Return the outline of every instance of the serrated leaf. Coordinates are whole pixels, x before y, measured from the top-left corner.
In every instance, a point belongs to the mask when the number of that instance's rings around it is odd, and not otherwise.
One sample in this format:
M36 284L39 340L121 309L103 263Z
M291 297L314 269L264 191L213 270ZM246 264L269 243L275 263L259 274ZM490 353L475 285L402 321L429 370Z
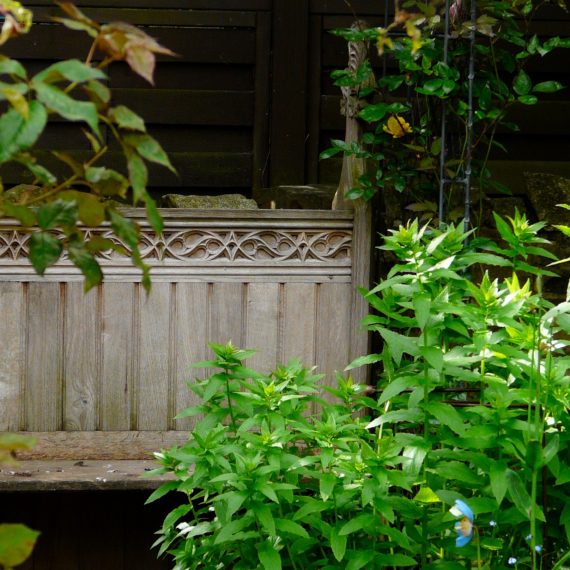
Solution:
M63 117L71 121L83 121L87 123L95 134L101 139L101 135L99 129L97 110L95 106L92 102L78 101L67 95L64 91L53 85L33 80L32 85L36 92L39 100L49 109Z
M546 82L541 82L535 85L532 89L533 92L549 93L553 93L558 91L564 89L564 86L560 83L556 81L544 81Z
M532 86L532 82L530 78L526 72L522 68L515 77L513 81L513 88L516 93L521 96L527 95L531 90Z
M56 237L46 232L37 232L32 234L29 243L29 259L38 274L43 275L46 269L58 261L63 249L62 245Z
M397 333L385 328L380 327L378 330L380 334L389 347L391 356L397 365L399 366L401 362L402 356L405 353L414 356L419 356L419 349L415 339Z
M135 149L140 155L148 161L156 163L168 168L171 172L176 173L176 171L169 160L168 156L157 141L149 135L145 134L133 134L124 136L124 142Z
M29 105L29 115L28 120L24 119L21 114L14 109L10 109L0 117L0 164L11 159L18 153L31 147L37 140L42 133L47 122L47 114L46 110L42 104L36 101L32 101Z
M141 117L124 105L118 105L118 106L111 108L108 113L108 117L121 128L142 132L146 132L146 129L144 121Z
M0 524L0 565L8 569L15 567L25 562L31 554L40 532L33 530L22 524Z
M85 280L84 287L85 292L87 292L93 287L101 283L103 276L99 264L91 252L86 249L84 242L79 245L70 246L68 250L70 259L73 263L81 272L84 276Z
M154 230L157 234L162 233L164 226L164 222L156 206L154 199L146 191L143 195L143 199L145 203L146 209L147 219Z
M370 355L365 355L357 358L350 363L344 370L347 371L357 368L364 365L367 365L379 362L383 359L381 354L368 354Z
M88 167L85 171L85 180L90 183L93 190L102 196L109 197L116 196L125 197L129 186L129 181L123 175L116 171L105 167Z
M400 377L393 381L388 384L382 391L379 398L378 403L380 405L398 395L405 390L416 386L418 382L417 377L409 376Z
M112 228L115 233L126 245L132 249L137 247L139 236L139 230L137 225L131 220L124 217L116 211L111 209L107 212Z
M63 200L57 200L43 205L38 209L37 214L38 223L41 228L45 230L52 229L58 227L74 225L77 220L77 208L74 202L70 202Z
M148 171L146 165L141 157L137 153L132 151L129 149L126 154L127 158L127 163L129 174L129 178L133 191L133 201L135 205L141 200L143 200L146 193L146 189L148 181Z

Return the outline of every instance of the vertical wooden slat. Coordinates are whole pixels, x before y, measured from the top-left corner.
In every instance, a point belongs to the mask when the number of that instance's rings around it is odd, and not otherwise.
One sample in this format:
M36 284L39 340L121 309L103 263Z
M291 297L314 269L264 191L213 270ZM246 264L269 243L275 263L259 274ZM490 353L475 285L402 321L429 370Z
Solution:
M205 371L201 369L192 369L188 366L194 363L205 360L210 357L207 345L208 339L208 283L177 283L176 288L176 305L175 320L176 324L175 345L175 360L173 364L175 372L174 376L175 382L173 389L175 396L174 415L184 409L197 403L197 396L187 387L187 381L193 378L205 378ZM191 417L175 421L175 429L189 429L194 423Z
M71 282L67 284L65 303L64 351L64 430L95 430L98 422L98 385L100 370L100 344L99 313L100 305L98 301L99 289L92 289L87 295L83 290L83 283Z
M316 364L315 358L316 310L316 291L317 285L310 283L286 283L284 287L284 306L282 334L283 352L281 359L285 362L292 358L299 358L305 367L310 367Z
M267 373L275 368L278 358L279 302L279 283L251 283L248 287L247 310L247 331L245 347L259 351L248 361L248 366L254 368L263 373Z
M60 289L60 284L47 282L29 283L27 335L26 390L25 428L32 431L55 431L62 429L62 323Z
M286 184L303 184L305 180L306 99L308 31L308 0L273 0L273 78L272 97L270 186L276 186Z
M307 158L307 182L310 184L318 183L320 132L321 85L321 76L322 72L321 65L321 37L323 32L322 27L322 16L311 16L309 22L309 47L308 52L309 60L308 64L309 68L308 75L308 121Z
M321 382L332 387L336 384L335 371L342 372L349 362L350 318L351 284L335 283L323 283L319 287L317 314L317 336L316 357L317 371L326 375Z
M354 220L352 250L352 291L350 320L350 340L349 361L366 354L370 351L370 334L363 328L361 321L369 312L368 304L358 290L361 286L368 289L370 285L373 258L372 251L372 208L370 202L356 202L354 213ZM365 382L369 380L368 367L360 367L352 371L353 378L359 382Z
M21 380L23 372L24 350L22 333L24 328L23 283L0 283L0 312L3 324L0 328L0 431L17 431L21 429L20 420L24 402L22 401L23 395L21 388Z
M133 372L132 368L133 332L135 285L131 283L106 283L103 287L102 360L100 422L100 430L129 430L131 425L130 419L131 405L132 378Z
M240 283L223 282L211 284L209 293L210 331L211 341L220 344L225 344L231 341L236 346L243 348L243 331L245 327L245 323L243 318L244 284Z
M136 427L140 430L168 430L169 418L169 383L170 329L171 283L154 283L150 294L141 296L140 306L140 366L137 381L137 400L138 410Z
M271 54L271 17L269 12L257 12L256 17L256 44L255 77L255 100L253 134L253 188L262 188L267 186L268 175L267 168L269 156L269 65Z

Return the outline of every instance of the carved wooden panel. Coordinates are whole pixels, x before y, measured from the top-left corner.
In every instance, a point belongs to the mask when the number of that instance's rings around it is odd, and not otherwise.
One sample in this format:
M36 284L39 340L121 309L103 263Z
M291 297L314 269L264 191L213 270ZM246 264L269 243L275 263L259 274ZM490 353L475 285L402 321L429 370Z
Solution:
M28 235L19 228L0 225L0 308L9 318L0 348L5 357L0 368L0 429L54 432L65 430L76 432L151 433L190 429L192 420L174 420L175 414L196 401L186 384L189 379L203 377L207 372L190 368L189 364L209 357L208 341L229 342L259 351L247 364L264 372L296 356L327 375L323 382L335 383L335 371L341 371L351 359L365 353L366 334L354 335L351 330L357 330L356 316L365 314L365 303L355 291L355 276L362 280L368 269L354 267L356 257L365 265L368 258L354 254L353 247L361 232L351 212L250 211L187 212L173 211L166 216L164 233L157 237L141 219L143 256L152 265L153 289L147 296L129 260L116 254L101 257L106 282L84 295L77 271L64 259L43 279L34 274L26 258ZM130 214L140 218L138 210Z

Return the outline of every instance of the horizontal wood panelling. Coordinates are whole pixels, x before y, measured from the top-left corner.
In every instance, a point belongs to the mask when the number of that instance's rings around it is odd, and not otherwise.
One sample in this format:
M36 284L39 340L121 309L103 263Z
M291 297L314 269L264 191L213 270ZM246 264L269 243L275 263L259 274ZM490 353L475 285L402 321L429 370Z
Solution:
M252 157L247 153L170 152L169 155L172 163L177 171L177 175L155 165L149 166L150 176L149 185L154 186L177 188L206 187L247 187L251 185L252 175L251 163ZM20 166L11 163L1 170L4 183L18 183L24 181L31 182L32 176ZM39 162L51 170L57 175L66 175L68 171L67 167L45 151L38 152ZM100 163L124 172L126 170L124 156L118 152L109 152ZM87 160L91 154L86 152L77 152L69 151L80 160Z
M254 78L255 68L249 64L219 65L209 65L201 63L181 62L174 59L169 61L163 61L155 69L154 77L156 89L176 89L214 91L218 90L247 91L254 91ZM112 63L106 71L109 77L111 84L114 88L138 88L149 89L149 84L145 80L134 74L126 64L120 62Z
M252 124L253 116L253 92L233 91L225 91L146 89L112 89L113 103L126 105L134 111L144 116L147 125L153 123L178 125L182 124L248 126Z
M171 8L175 8L187 10L270 10L272 0L161 0L159 7L156 0L120 0L121 7L130 8L145 8L154 9L161 8L166 9ZM111 0L77 0L73 3L80 7L114 7L118 3ZM30 7L37 6L51 6L54 0L34 0L29 5Z
M115 21L125 21L138 26L174 26L181 27L185 26L216 27L229 27L242 28L255 26L255 13L242 11L199 11L161 8L156 6L152 9L114 8L110 7L90 8L85 7L82 11L89 17L100 23L105 23ZM54 17L62 17L63 13L58 7L33 8L34 22L39 23L52 23Z
M173 28L155 27L146 30L177 55L177 61L200 63L251 64L255 62L255 31L250 29L200 28ZM82 58L88 53L91 42L89 36L68 29L56 24L39 24L32 27L29 35L12 40L4 51L11 57L21 59L30 58L40 60L54 60L65 59L71 56Z
M370 2L370 0L352 0L348 3L344 0L310 0L309 4L311 13L326 14L345 14L352 17L356 14L357 16L382 14L384 9L384 2Z

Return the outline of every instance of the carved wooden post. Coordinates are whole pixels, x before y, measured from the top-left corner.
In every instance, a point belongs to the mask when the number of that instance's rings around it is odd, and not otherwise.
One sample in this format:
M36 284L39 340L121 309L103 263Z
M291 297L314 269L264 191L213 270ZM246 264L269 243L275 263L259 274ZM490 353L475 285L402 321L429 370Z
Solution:
M341 102L341 113L346 116L345 141L348 146L354 142L360 143L362 138L362 127L357 117L361 107L360 90L370 85L370 79L357 86L341 86L342 97ZM355 209L355 201L345 199L345 193L357 186L359 179L366 171L366 164L364 159L353 156L345 155L343 161L340 182L333 201L332 209ZM366 42L358 41L350 41L348 45L349 60L347 69L354 74L365 60L368 52L368 46ZM364 21L356 21L350 28L361 31L368 27Z

